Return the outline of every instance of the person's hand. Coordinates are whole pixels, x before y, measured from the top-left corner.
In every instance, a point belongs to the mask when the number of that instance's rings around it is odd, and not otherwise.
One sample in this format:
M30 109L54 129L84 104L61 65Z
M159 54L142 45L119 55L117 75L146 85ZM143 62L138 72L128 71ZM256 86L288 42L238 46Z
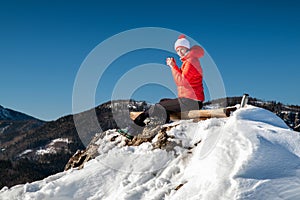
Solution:
M166 64L170 67L172 68L173 67L176 65L175 59L173 58L168 57L166 60Z

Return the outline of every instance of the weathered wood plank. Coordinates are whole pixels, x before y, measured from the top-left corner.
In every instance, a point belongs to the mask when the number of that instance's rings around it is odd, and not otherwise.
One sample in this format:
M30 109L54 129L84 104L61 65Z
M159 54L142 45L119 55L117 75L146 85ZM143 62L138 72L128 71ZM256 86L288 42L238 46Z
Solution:
M217 109L199 110L194 110L183 112L178 113L174 113L170 114L170 116L171 120L190 119L202 119L204 120L210 118L224 118L229 116L231 112L236 110L238 108L234 107L228 107L224 108ZM143 112L130 112L130 118L133 120L140 114Z

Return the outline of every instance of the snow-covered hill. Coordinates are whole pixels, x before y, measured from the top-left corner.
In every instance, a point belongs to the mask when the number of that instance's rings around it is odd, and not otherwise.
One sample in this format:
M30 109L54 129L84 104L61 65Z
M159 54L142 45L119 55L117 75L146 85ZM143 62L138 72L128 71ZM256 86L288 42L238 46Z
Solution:
M0 192L0 199L6 200L21 199L53 199L57 200L78 199L126 199L130 200L143 199L249 199L300 199L300 134L289 129L285 123L273 113L257 107L249 106L238 110L230 117L225 119L210 119L196 123L189 121L181 121L178 125L167 132L170 140L177 144L174 148L168 151L160 149L153 149L151 142L144 143L139 146L125 146L124 138L111 139L117 134L112 130L97 142L99 146L99 156L87 163L84 168L80 170L74 169L57 174L40 181L15 186L11 188L4 187ZM153 138L153 144L157 138Z
M36 119L35 118L20 112L9 109L8 108L4 108L4 107L0 105L0 120L13 120L17 121L26 120L38 120Z

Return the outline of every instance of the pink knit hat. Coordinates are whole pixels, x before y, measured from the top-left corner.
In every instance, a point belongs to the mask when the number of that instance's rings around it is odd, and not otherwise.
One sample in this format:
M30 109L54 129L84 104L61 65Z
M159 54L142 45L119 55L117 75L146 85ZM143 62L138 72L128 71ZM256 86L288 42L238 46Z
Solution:
M183 35L180 35L175 43L174 47L175 49L175 50L179 47L185 47L189 49L190 49L190 44L188 40L187 40L185 35L181 34Z

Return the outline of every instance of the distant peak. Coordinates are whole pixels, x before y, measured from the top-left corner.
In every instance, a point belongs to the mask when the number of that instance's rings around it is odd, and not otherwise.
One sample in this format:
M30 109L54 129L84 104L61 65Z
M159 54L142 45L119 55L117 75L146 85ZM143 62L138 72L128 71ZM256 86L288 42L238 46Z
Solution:
M36 118L33 117L18 111L13 110L8 108L4 108L4 107L0 105L0 120L13 120L17 121L24 120L32 120Z

